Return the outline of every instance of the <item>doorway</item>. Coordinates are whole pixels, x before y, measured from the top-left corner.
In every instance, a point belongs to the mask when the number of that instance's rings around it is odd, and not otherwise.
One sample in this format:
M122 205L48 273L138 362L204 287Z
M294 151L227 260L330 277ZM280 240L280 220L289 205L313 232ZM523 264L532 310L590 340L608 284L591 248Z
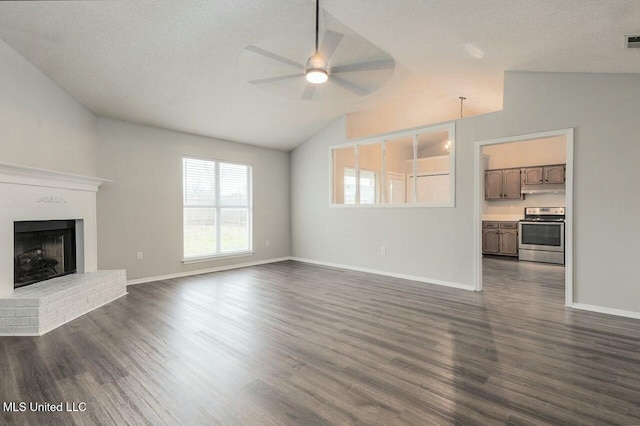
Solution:
M546 202L560 202L558 197L537 195L544 193L554 194L552 184L537 192L538 188L532 187L530 193L525 192L530 187L516 188L510 185L509 181L517 182L515 178L511 179L511 171L520 169L521 184L524 180L525 166L537 166L542 170L541 166L547 165L543 158L530 158L530 164L525 164L526 160L516 160L514 155L507 155L508 161L517 161L511 164L497 162L498 167L503 167L501 177L504 187L491 196L493 206L501 206L497 208L487 208L485 177L485 170L489 168L490 156L504 147L506 153L513 153L520 142L522 147L539 140L545 140L547 144L555 142L564 142L564 211L565 215L564 228L564 305L573 306L573 169L574 129L566 129L487 140L477 141L474 148L475 166L475 213L474 217L475 245L475 291L482 291L484 274L483 267L483 213L485 218L499 219L503 218L505 251L496 253L495 258L511 258L515 262L519 262L515 256L513 239L516 234L512 229L524 215L525 200L530 200L530 204L537 205ZM500 219L484 222L494 222L486 225L502 227ZM494 216L487 216L487 211L491 211ZM559 165L550 161L548 166ZM505 172L509 175L505 181ZM561 207L548 205L543 207ZM521 198L519 192L523 193Z

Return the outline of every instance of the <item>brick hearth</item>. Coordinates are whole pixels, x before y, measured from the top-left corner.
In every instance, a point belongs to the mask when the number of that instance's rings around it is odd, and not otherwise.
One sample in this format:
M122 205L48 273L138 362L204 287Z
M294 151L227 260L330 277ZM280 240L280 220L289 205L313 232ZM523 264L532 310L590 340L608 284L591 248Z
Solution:
M37 283L17 289L10 295L0 298L0 335L26 336L31 335L41 335L126 294L126 270L114 270L68 275Z

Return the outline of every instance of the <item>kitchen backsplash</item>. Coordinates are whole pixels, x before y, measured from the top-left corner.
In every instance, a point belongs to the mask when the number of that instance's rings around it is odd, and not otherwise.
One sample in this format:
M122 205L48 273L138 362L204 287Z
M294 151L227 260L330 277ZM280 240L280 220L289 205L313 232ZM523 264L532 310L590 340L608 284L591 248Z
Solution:
M483 206L483 214L519 214L523 215L525 207L565 207L565 194L545 193L541 194L528 194L525 196L525 200L495 200L490 202L484 201Z

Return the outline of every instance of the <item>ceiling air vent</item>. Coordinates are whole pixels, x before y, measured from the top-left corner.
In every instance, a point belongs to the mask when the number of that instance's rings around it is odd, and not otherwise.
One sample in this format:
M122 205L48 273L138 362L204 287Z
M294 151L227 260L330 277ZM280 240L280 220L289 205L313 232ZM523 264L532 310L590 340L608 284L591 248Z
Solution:
M626 47L629 48L640 48L640 35L625 35L625 39Z

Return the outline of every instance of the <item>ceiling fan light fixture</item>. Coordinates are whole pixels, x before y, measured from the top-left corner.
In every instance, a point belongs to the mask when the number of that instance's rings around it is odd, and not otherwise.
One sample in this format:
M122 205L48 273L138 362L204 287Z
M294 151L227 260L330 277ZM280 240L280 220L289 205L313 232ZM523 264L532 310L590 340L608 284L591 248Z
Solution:
M328 74L326 70L317 68L315 69L307 69L305 77L308 82L314 84L320 84L325 83L328 79Z
M367 60L360 58L360 62L352 60L348 63L342 64L330 63L346 35L330 29L326 25L321 46L319 42L319 0L315 0L315 42L313 55L309 56L305 65L257 46L247 46L244 50L289 67L294 73L270 77L261 75L257 78L251 79L249 83L258 86L298 79L304 75L304 89L298 99L303 100L311 100L318 93L318 86L325 83L339 90L333 90L323 93L323 98L339 97L348 92L361 97L367 95L381 86L383 82L389 79L395 67L395 61L390 56L364 39L360 41L354 36L354 46L341 49L343 56L353 53L358 45L362 45L367 49L376 52L377 59ZM289 91L299 93L300 84L291 85L283 84ZM251 62L245 62L253 77L258 73L254 71L253 60L250 56ZM353 81L359 79L359 75L367 78L364 85ZM377 70L390 71L381 73L368 73ZM348 74L352 78L345 78Z

